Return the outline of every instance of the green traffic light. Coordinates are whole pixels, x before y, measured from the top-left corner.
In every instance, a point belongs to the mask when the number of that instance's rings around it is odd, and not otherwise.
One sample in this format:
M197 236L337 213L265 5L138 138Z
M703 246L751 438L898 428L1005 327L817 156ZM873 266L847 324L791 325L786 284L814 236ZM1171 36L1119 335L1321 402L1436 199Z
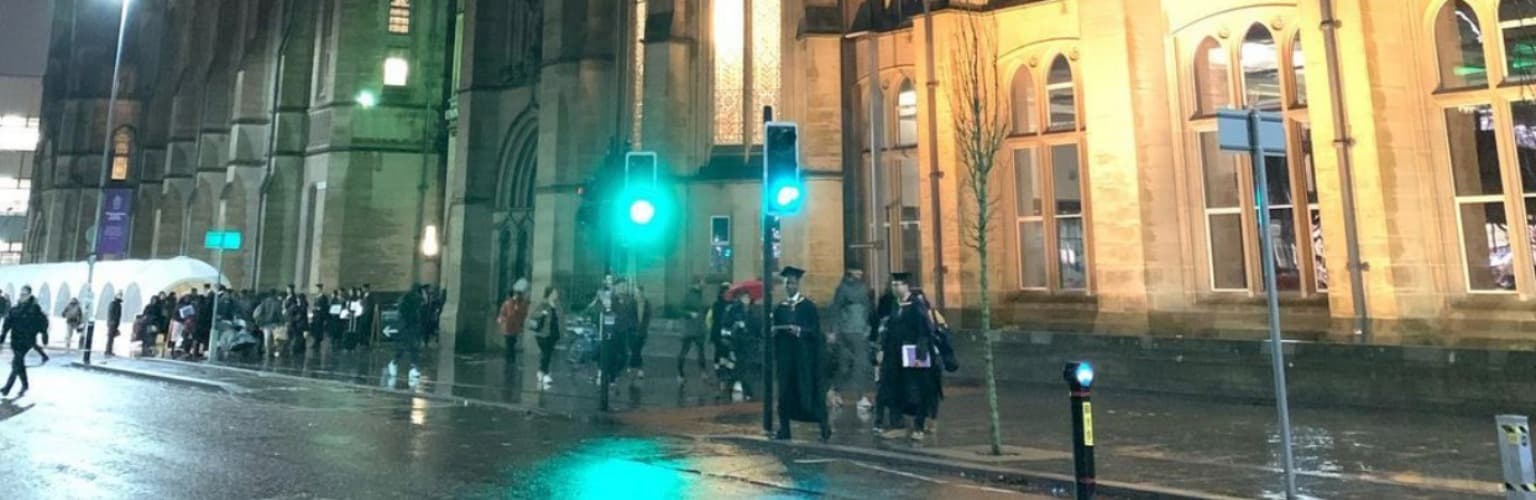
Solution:
M778 205L786 208L791 206L800 199L802 193L798 186L790 185L780 187L774 199Z
M634 201L629 208L629 217L632 222L639 225L648 225L654 220L656 213L656 207L652 202L646 199L640 199Z

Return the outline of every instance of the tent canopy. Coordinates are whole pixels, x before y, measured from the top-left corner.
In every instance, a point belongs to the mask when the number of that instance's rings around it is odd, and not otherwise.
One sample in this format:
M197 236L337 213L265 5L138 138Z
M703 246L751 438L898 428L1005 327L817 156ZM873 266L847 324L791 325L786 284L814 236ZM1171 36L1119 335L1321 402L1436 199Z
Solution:
M216 269L202 261L186 257L178 257L169 259L104 261L97 263L91 291L87 292L85 285L88 269L87 262L73 262L0 266L0 290L13 299L23 286L31 287L45 313L55 316L60 315L70 298L77 298L97 320L106 320L108 303L115 294L121 292L124 297L123 310L126 323L143 308L149 297L164 291L184 291L216 282L228 284L227 279L220 279ZM95 304L87 304L86 298L95 298Z

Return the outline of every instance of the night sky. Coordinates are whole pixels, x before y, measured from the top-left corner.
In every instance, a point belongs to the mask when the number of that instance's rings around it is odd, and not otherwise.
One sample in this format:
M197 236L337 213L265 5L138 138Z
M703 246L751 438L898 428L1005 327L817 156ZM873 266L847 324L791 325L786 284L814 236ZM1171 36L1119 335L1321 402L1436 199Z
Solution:
M40 76L44 73L50 25L49 18L49 10L53 0L0 0L0 48L0 75Z

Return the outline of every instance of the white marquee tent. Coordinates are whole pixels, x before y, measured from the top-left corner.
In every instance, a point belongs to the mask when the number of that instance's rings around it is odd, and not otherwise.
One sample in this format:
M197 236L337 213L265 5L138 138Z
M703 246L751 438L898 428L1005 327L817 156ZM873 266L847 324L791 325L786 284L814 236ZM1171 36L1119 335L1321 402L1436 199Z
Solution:
M108 302L118 291L123 294L124 323L130 323L151 295L165 291L183 292L192 288L217 282L228 284L228 279L220 280L216 269L202 261L185 257L177 257L169 259L104 261L97 264L90 294L84 289L88 270L86 262L74 262L0 266L0 289L13 300L22 286L30 286L44 312L51 316L59 316L70 298L80 298L83 306L89 307L86 298L95 298L94 307L88 309L98 322L106 320Z

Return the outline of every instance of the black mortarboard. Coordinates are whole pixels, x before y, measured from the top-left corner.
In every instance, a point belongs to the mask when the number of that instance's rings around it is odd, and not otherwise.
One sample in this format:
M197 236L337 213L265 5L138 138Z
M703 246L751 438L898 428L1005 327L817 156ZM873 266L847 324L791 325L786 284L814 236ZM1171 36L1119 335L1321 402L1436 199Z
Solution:
M891 274L891 281L901 282L906 283L910 283L912 275L908 272L895 272Z
M779 274L783 278L800 280L806 273L806 271L792 266L786 266Z

